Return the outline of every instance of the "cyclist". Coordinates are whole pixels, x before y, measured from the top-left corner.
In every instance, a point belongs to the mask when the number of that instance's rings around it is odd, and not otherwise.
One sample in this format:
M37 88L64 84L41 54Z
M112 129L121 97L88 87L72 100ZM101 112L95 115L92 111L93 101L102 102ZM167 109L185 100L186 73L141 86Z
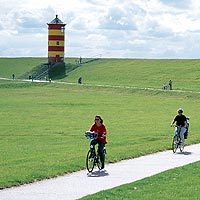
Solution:
M184 135L185 135L185 139L187 139L189 131L190 121L189 123L190 117L188 116L186 116L186 131Z
M177 129L180 128L180 136L183 143L184 145L184 135L187 129L186 130L187 124L187 120L185 115L183 115L183 110L184 109L180 108L177 110L178 114L179 115L176 115L171 124L172 127L174 124L175 123L176 124L174 136L175 135L177 134Z
M104 151L103 153L106 142L107 144L106 139L106 128L103 123L103 118L102 120L101 116L97 115L96 114L94 122L95 120L95 122L90 129L90 131L92 131L98 134L98 135L97 139L91 141L90 146L91 150L94 149L96 144L98 144L98 154L99 154L102 165L102 167L101 169L105 168L104 167Z

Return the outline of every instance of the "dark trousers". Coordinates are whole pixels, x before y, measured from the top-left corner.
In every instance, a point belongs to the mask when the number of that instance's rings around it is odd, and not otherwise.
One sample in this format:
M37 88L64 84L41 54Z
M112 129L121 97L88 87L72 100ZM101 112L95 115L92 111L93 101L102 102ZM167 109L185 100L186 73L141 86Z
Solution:
M103 165L104 163L104 158L105 160L104 155L104 150L105 144L100 142L96 140L92 140L90 144L90 148L93 149L94 149L95 145L98 144L98 150L97 150L100 157L100 159Z

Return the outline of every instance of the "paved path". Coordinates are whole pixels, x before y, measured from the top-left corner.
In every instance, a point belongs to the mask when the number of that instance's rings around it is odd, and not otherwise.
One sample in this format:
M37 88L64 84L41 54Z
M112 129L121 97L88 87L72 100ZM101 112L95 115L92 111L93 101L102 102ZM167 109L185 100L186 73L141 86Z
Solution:
M125 160L114 164L107 165L105 171L99 171L97 170L93 173L88 175L85 169L84 170L67 175L22 186L3 190L0 191L0 199L3 200L66 200L77 199L89 194L95 193L99 191L111 188L127 183L133 182L173 168L185 165L200 160L200 144L195 144L197 145L186 146L184 153L179 153L173 154L172 151L167 151L153 154L129 160Z
M96 84L89 84L85 83L87 84L81 84L80 86L102 87L107 88L113 88L130 89L142 90L149 91L159 91L168 92L172 92L177 93L175 92L182 93L187 93L200 94L200 92L199 91L185 90L176 90L178 89L170 90L164 90L159 88L141 87L132 86L114 85ZM49 83L49 81L43 80L32 80L34 81L27 79L15 79L15 81L22 82L26 82L43 83ZM79 85L76 83L60 81L51 81L51 83L61 84L70 85ZM8 78L4 78L0 77L0 80L10 81L12 80L13 82L13 79Z

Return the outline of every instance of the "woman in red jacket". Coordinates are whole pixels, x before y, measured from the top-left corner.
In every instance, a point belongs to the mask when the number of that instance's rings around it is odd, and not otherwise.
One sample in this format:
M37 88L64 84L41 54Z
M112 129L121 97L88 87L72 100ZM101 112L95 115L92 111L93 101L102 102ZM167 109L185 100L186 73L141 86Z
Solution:
M98 135L97 139L93 140L92 140L90 145L91 149L95 147L96 144L98 144L98 151L102 165L102 170L104 167L104 160L105 160L103 151L104 151L105 144L107 143L106 140L106 128L103 123L103 118L102 120L101 116L97 115L95 117L95 122L92 126L90 130L91 131L92 131L98 134Z

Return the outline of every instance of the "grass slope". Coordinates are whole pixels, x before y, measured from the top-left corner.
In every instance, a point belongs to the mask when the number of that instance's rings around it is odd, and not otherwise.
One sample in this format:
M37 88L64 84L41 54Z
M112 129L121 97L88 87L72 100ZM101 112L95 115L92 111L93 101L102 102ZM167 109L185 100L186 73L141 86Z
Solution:
M171 60L137 59L100 59L100 60L90 63L84 65L71 73L65 80L71 82L76 82L79 76L83 76L83 83L98 84L123 85L141 87L145 87L162 88L163 83L167 82L171 79L173 82L173 87L176 89L182 89L200 91L200 60L196 59L192 60Z
M192 119L191 132L188 142L199 142L198 115L196 108L200 106L200 94L193 94L186 96L183 94L168 92L146 92L138 90L129 89L129 90L79 86L70 86L63 84L42 84L11 82L1 82L0 83L0 119L0 150L1 154L0 161L0 187L2 188L33 181L84 168L85 162L85 156L89 146L89 142L83 136L84 131L88 129L93 122L94 115L99 114L103 116L108 130L108 150L107 161L112 162L123 159L130 158L170 148L171 144L172 130L169 125L177 107L183 106Z
M24 58L0 58L0 77L11 78L13 73L16 75L16 79L17 78L27 73L27 78L30 74L27 72L29 72L35 68L37 66L43 63L47 63L47 58L41 57L26 57ZM77 58L66 58L65 60L66 64L69 63L75 64L75 59Z
M16 75L16 79L17 78L22 75L26 72L30 71L31 69L40 64L43 63L47 62L47 58L0 58L0 77L11 78L13 73Z
M117 199L121 200L132 199L143 200L143 199L147 200L158 199L169 200L173 199L190 200L198 200L200 195L200 173L199 175L200 161L192 164L182 167L167 171L151 177L129 184L117 187L113 189L100 192L99 193L82 198L84 200L113 200Z

